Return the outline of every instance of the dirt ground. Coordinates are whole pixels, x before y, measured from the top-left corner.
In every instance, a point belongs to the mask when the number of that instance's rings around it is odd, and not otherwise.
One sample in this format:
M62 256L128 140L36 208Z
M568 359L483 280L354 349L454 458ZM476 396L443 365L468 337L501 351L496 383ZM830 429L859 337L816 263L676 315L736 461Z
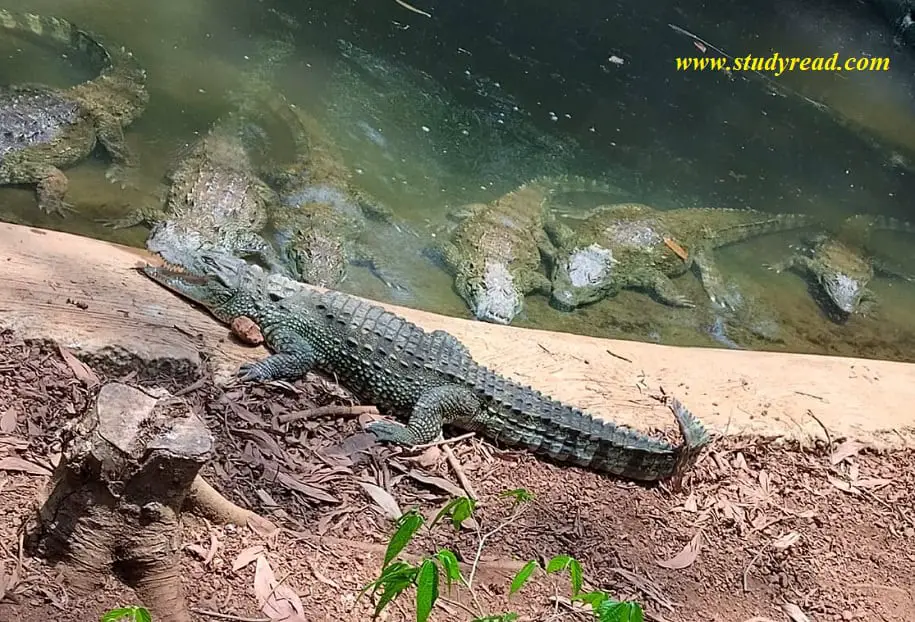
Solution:
M679 491L631 484L577 469L548 465L522 452L502 451L475 438L452 445L463 474L480 499L475 521L457 533L446 523L420 534L407 549L409 561L450 547L468 570L475 556L480 535L512 520L485 542L471 595L465 589L444 593L432 620L470 620L477 605L487 614L516 610L524 620L589 619L569 606L566 578L540 575L508 600L510 577L528 560L568 553L582 562L587 586L643 603L649 619L673 621L828 620L915 621L915 451L880 454L843 439L806 447L770 440L730 438L713 444ZM463 487L440 446L412 455L372 443L353 416L316 417L315 408L352 405L343 391L314 378L291 385L216 387L204 378L189 387L172 386L164 377L160 386L183 393L217 437L217 459L204 468L204 476L228 498L284 527L267 541L245 527L212 525L187 513L180 552L188 601L199 620L278 620L276 597L281 593L308 620L360 620L371 618L371 599L355 600L360 589L377 575L393 525L390 514L416 507L430 517ZM0 340L0 621L97 620L106 609L136 603L137 597L111 579L106 589L87 595L74 593L63 584L58 570L19 553L18 527L31 510L60 450L58 429L92 403L94 377L135 384L134 374L112 379L87 369L57 346L24 344L7 331ZM408 620L412 612L412 593L390 606L381 619ZM535 495L519 512L500 493L520 487Z

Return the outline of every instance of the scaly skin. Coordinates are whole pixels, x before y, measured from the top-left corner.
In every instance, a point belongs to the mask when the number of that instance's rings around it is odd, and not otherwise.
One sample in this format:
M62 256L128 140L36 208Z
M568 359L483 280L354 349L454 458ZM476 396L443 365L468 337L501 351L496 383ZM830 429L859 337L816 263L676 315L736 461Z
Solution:
M105 224L116 229L143 224L152 227L147 243L148 250L157 253L170 263L190 269L199 269L198 262L201 251L221 249L241 257L256 258L272 270L285 274L290 274L274 250L259 233L268 221L269 207L277 203L278 196L257 174L242 138L244 119L231 113L213 125L207 133L195 142L173 170L167 174L168 188L165 203L138 208L124 218Z
M868 286L876 273L915 282L913 275L904 273L873 257L868 251L867 241L873 231L882 230L915 233L915 224L881 216L855 215L846 220L837 235L820 234L810 238L800 252L795 254L785 261L770 267L777 272L792 270L807 278L825 297L821 302L826 315L835 321L844 322L853 314L866 314L872 310L877 299ZM843 238L856 238L852 242Z
M508 325L522 310L525 296L537 292L549 294L550 282L542 270L542 257L553 253L543 227L551 218L547 208L549 200L556 194L579 192L618 193L616 189L596 181L581 178L557 176L535 179L487 204L468 205L457 216L461 221L447 242L442 243L438 250L445 267L454 277L454 287L478 320Z
M710 440L704 426L675 399L670 404L685 440L679 448L613 423L596 419L576 408L555 401L533 389L508 380L474 361L462 343L440 329L430 333L376 305L342 293L307 290L277 303L256 287L240 287L241 278L208 258L208 276L192 275L166 268L146 267L139 269L160 284L208 309L218 320L228 323L241 316L254 320L274 354L261 361L243 364L238 375L245 380L295 379L314 369L338 381L362 402L376 405L384 415L408 420L406 425L390 421L373 422L367 429L380 440L408 446L432 442L441 436L443 423L481 434L554 460L638 480L653 481L683 474Z
M267 178L280 195L280 201L271 212L271 227L275 233L274 238L298 278L306 283L332 288L344 280L348 263L367 265L381 280L386 280L372 256L360 239L369 219L384 225L392 225L393 215L389 209L376 201L354 185L351 171L345 166L343 156L315 118L292 105L284 110L285 125L292 130L297 157L292 164L265 172Z
M8 11L0 8L0 29L49 42L71 51L88 54L102 69L98 78L64 89L57 89L41 85L24 85L0 88L0 180L0 184L35 184L39 206L43 211L63 216L72 208L65 201L69 181L61 169L71 166L88 156L100 141L112 160L106 177L125 186L136 169L136 159L124 140L124 129L144 112L149 98L145 85L146 73L136 63L131 53L119 47L105 47L98 36L83 31L63 19Z
M575 229L555 221L547 223L546 230L556 250L551 260L552 306L567 311L613 296L623 289L646 290L660 302L671 306L692 307L694 303L678 291L671 279L696 268L705 291L714 303L732 310L739 306L739 294L727 287L713 260L713 249L754 237L809 226L814 221L809 217L796 214L772 214L751 210L696 208L661 211L642 204L631 203L595 207ZM685 259L673 250L665 238L682 248L687 254Z

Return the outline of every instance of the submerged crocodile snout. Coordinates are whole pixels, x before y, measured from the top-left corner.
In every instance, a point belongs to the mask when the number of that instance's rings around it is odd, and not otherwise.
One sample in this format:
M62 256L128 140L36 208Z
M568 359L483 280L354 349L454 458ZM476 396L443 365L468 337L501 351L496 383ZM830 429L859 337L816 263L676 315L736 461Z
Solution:
M837 273L830 276L823 281L824 288L831 301L835 304L837 308L845 313L850 314L856 312L861 302L864 290L864 284L860 281L845 274Z
M472 280L467 287L466 299L475 317L479 320L502 324L509 324L521 312L523 304L523 295L515 286L514 279L505 265L494 262L487 262L484 268L482 278L478 280Z

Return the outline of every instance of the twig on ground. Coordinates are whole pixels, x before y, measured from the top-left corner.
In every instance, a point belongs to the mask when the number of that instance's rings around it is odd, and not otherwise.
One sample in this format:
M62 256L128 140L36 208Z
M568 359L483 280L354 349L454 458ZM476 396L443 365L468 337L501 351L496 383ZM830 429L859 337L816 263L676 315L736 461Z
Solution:
M475 501L479 499L472 485L463 470L458 460L454 454L450 446L444 444L442 448L446 456L448 462L462 487L467 493L469 498Z
M367 406L357 405L353 406L333 405L328 405L302 411L299 411L278 416L279 422L286 423L302 419L309 419L323 417L339 417L354 418L364 414L379 414L376 406Z
M813 413L811 409L807 409L806 414L808 415L818 423L823 430L825 434L827 443L827 453L831 453L833 449L833 443L828 429L822 421Z
M189 609L195 613L219 619L230 620L236 622L271 622L271 618L254 618L237 616L229 614L225 614L213 611L193 607Z
M749 572L754 565L761 557L764 552L768 549L769 545L767 542L756 554L751 560L744 570L742 577L742 583L743 591L748 593L750 591L748 585L748 576Z
M410 449L422 450L438 446L451 445L472 437L476 433L472 432L469 432L458 436L446 439L439 440L424 444L414 446Z
M426 16L427 18L431 18L432 16L431 14L425 11L419 9L409 4L403 0L395 0L396 3L401 6L412 12L422 15Z

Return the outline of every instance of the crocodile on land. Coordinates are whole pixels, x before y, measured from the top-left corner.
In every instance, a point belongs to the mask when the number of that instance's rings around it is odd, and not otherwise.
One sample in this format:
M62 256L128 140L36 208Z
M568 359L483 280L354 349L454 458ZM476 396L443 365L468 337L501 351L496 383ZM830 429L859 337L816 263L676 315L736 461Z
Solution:
M274 233L273 238L288 264L303 282L324 287L334 287L344 280L348 264L367 265L381 280L386 280L371 253L360 238L371 220L383 226L393 226L393 214L388 208L354 185L351 171L345 166L343 156L315 118L293 105L286 109L286 126L292 131L296 157L292 164L265 171L265 178L279 194L280 201L271 212L270 227Z
M228 323L241 316L254 320L274 354L260 361L243 364L237 373L242 380L296 379L313 370L334 378L364 403L375 405L384 416L407 420L407 425L392 421L375 421L366 428L380 440L407 446L432 442L441 436L443 424L481 433L488 437L551 459L628 478L648 481L677 476L693 464L710 439L705 427L675 399L669 402L685 441L676 447L628 428L602 420L550 398L529 387L516 384L474 361L464 344L441 329L430 333L373 303L339 292L306 290L278 302L258 287L245 286L238 272L224 268L218 257L208 256L207 275L189 274L178 270L148 266L139 269L159 284L204 307L219 320Z
M575 229L557 221L547 222L546 230L556 250L550 261L552 286L551 305L566 312L615 295L623 289L637 289L647 291L661 303L678 307L691 307L696 305L679 291L671 279L695 268L705 291L713 303L731 310L739 308L739 295L726 285L713 259L712 250L758 236L811 226L813 218L798 214L772 214L753 210L705 208L676 209L663 211L638 203L600 206L589 212Z
M120 47L106 47L96 35L85 32L64 19L0 10L0 29L31 37L86 54L101 68L98 78L64 89L32 84L0 87L0 184L35 184L39 207L46 212L61 215L72 209L65 201L69 181L61 169L71 166L88 156L100 142L112 160L106 175L109 180L125 184L137 163L125 140L124 129L144 112L149 99L145 84L147 74L136 63L131 53Z
M537 292L549 295L550 283L542 268L543 255L552 253L543 227L552 217L547 205L554 195L577 192L595 192L618 195L618 190L595 180L576 177L556 176L537 178L487 204L470 204L452 215L460 221L448 240L435 249L445 267L454 276L454 287L478 320L508 325L522 310L525 296Z
M867 314L872 308L877 299L868 286L876 273L909 281L915 281L915 276L873 256L866 241L874 231L882 230L915 233L915 224L884 216L856 215L846 220L838 233L834 235L819 233L809 238L799 251L786 260L769 267L777 272L792 270L807 278L818 294L817 298L827 316L839 322L845 322L852 314Z

